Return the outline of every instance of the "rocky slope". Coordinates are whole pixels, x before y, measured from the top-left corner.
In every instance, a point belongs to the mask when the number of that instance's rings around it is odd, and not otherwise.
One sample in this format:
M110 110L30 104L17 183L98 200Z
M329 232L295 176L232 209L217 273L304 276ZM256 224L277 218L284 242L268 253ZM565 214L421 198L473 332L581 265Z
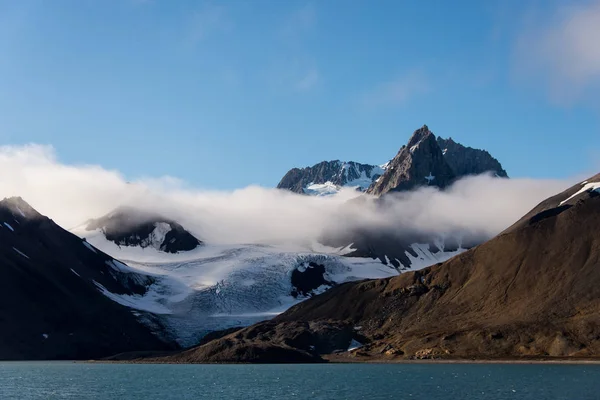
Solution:
M385 166L380 166L357 163L352 161L346 162L336 160L334 161L324 161L311 167L301 168L294 168L287 172L277 186L280 189L287 189L296 193L316 195L326 195L334 193L338 191L340 187L351 187L363 191L367 189L376 179L384 173Z
M48 218L41 215L20 198L11 198L0 201L0 319L3 323L0 332L0 359L7 360L30 359L84 359L104 356L125 351L167 349L174 347L160 340L146 328L130 310L112 301L109 296L116 294L126 296L142 296L155 279L150 276L134 272L125 265L98 250L85 241L61 228Z
M138 246L142 248L151 247L164 252L173 253L193 250L203 243L187 231L179 224L162 216L129 207L121 207L107 215L98 219L88 221L86 231L101 230L105 237L119 246Z
M492 172L499 177L508 177L507 173L502 167L498 160L493 157L486 151L468 147L456 142L452 138L444 139L438 136L437 141L438 145L442 150L445 159L456 175L460 177L470 175L477 175L488 172Z
M272 320L239 331L162 360L177 362L318 362L328 358L351 360L437 358L474 358L489 359L523 357L600 357L600 236L596 233L600 222L600 174L542 203L505 232L483 244L440 264L391 278L343 284L296 306Z

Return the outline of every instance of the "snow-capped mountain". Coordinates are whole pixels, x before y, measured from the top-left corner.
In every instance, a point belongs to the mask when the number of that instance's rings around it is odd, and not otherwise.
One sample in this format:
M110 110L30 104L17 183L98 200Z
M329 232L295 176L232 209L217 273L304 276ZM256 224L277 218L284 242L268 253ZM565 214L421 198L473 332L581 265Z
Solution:
M191 251L203 243L187 231L179 224L162 216L129 207L121 207L98 219L91 220L86 223L85 231L99 231L108 240L120 246L138 246L142 248L151 248L169 253L176 253L182 251Z
M382 165L371 165L354 162L326 161L304 168L294 168L287 172L276 188L287 189L300 194L323 196L337 194L342 187L352 187L364 192L379 195L392 191L410 190L415 187L428 185L444 188L458 178L490 172L499 177L508 177L500 162L486 151L467 147L450 139L437 138L425 125L413 133L407 145L403 146L392 160Z
M297 193L320 196L335 194L343 187L354 188L360 191L364 191L379 177L384 173L387 164L379 165L375 165L363 164L352 161L346 162L336 160L332 161L325 161L311 167L301 168L294 168L288 171L277 186L280 189L287 189Z

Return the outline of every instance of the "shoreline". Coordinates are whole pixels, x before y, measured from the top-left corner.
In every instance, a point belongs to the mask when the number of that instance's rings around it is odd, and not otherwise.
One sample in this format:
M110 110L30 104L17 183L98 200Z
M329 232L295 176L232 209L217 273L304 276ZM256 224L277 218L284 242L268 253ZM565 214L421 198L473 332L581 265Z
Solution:
M304 365L363 364L379 364L384 365L388 364L425 365L429 364L433 365L444 364L468 364L529 365L600 365L600 359L581 359L553 358L547 359L541 358L523 359L519 358L511 359L420 359L416 360L406 359L376 359L356 360L334 357L336 358L324 358L325 362L319 363L247 363L233 362L211 363L191 363L136 359L138 360L73 360L74 363L97 364L146 364L169 365ZM47 360L51 362L54 360Z

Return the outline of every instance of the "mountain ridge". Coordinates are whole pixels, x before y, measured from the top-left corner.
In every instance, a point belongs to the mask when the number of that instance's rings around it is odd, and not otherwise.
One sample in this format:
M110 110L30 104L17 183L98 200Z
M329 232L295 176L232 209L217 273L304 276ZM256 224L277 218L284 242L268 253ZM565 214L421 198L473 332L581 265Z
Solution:
M299 194L316 195L331 195L336 193L343 187L351 187L361 191L378 195L393 190L409 190L417 186L433 184L441 188L446 187L457 178L489 172L493 172L497 177L508 177L500 162L487 151L468 147L456 142L452 138L446 139L433 136L435 143L428 143L426 151L415 152L418 148L418 142L425 140L433 132L426 125L414 131L406 145L402 146L393 159L381 165L364 164L352 161L343 162L339 160L323 161L312 166L301 168L293 168L286 173L276 187L280 189L286 189ZM392 164L396 158L396 165Z

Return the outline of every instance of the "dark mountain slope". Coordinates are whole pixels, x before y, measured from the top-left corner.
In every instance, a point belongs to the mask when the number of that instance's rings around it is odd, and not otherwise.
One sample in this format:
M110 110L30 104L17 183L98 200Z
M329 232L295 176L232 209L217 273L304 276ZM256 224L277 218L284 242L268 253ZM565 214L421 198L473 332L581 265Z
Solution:
M271 321L242 330L183 353L177 360L199 362L223 361L270 362L274 354L286 349L285 357L296 351L290 361L309 355L317 362L334 348L345 351L352 338L364 344L361 348L336 357L355 357L359 359L429 358L477 358L488 359L530 356L543 357L600 357L600 234L600 193L593 187L568 200L572 195L581 191L582 185L578 185L545 202L536 209L533 216L546 212L542 219L528 216L510 229L491 240L444 263L389 279L343 284L296 306ZM557 212L564 200L569 207ZM587 182L597 181L600 175Z
M84 359L101 357L125 351L168 349L173 347L162 342L137 320L130 310L114 302L104 295L102 291L119 294L132 295L145 293L147 286L154 282L152 277L131 272L127 267L91 246L81 239L61 228L48 218L41 215L20 198L0 200L0 305L0 359Z

